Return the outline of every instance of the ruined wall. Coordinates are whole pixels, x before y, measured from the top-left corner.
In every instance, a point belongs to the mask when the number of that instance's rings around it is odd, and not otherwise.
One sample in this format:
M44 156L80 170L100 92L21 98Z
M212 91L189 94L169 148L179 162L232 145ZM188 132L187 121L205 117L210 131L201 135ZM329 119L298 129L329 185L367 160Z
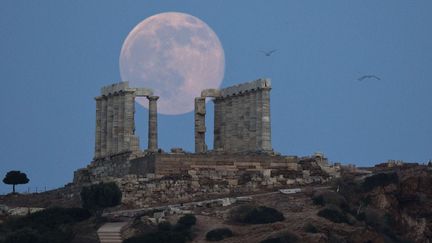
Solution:
M237 177L245 172L256 172L288 174L291 176L300 175L297 157L269 155L265 154L251 154L247 155L233 154L223 154L211 153L203 154L175 153L168 154L162 153L155 153L145 154L133 158L131 154L126 154L115 156L109 159L93 161L90 165L83 169L76 171L74 177L74 183L78 184L101 181L106 177L123 177L131 174L145 176L150 173L155 175L156 179L166 176L178 175L192 173L205 176L211 175L214 171L224 173L231 178ZM225 179L230 179L226 176Z
M155 173L158 177L175 174L192 173L202 174L205 173L211 173L211 171L224 171L223 173L229 174L234 177L239 176L242 172L247 171L251 172L256 171L269 171L265 173L282 169L285 170L296 171L300 168L297 166L298 161L296 157L284 156L278 156L262 154L241 154L228 154L208 153L206 154L159 154L154 157Z
M130 171L131 166L131 162L135 156L130 153L125 153L119 155L103 159L104 160L94 160L85 168L80 169L74 172L74 176L73 183L79 185L93 183L97 182L104 181L104 178L121 177L128 175Z
M309 184L314 183L318 184L326 182L329 178L327 174L320 170L316 162L312 160L308 160L300 163L306 167L304 169L302 166L282 167L282 164L273 164L273 169L258 169L260 165L252 163L247 164L243 162L237 165L230 165L223 161L216 162L209 167L199 163L195 163L179 175L168 175L157 178L154 174L142 175L129 175L125 177L114 179L120 187L123 193L123 203L135 207L142 207L160 205L163 203L170 204L185 202L204 200L242 194L250 194L259 192Z
M272 151L271 138L270 109L270 96L271 84L269 80L265 79L260 79L255 81L226 88L220 91L221 95L214 100L215 105L214 128L214 149L229 152L268 151Z
M89 166L76 172L74 179L74 185L86 185L103 181L115 181L120 187L123 193L123 203L136 207L141 207L163 203L175 203L228 196L232 194L249 193L291 186L298 186L313 183L324 183L331 177L322 167L333 168L325 161L319 160L315 157L305 157L301 158L290 156L282 156L263 154L219 154L215 153L199 154L189 154L181 153L163 154L153 153L131 159L126 156L117 156L108 161L95 161Z
M207 147L205 141L205 131L206 133L205 118L206 113L205 104L205 97L214 97L214 150L229 153L262 152L272 152L271 137L270 104L270 93L271 87L270 80L266 79L258 79L258 80L229 87L220 90L214 89L206 89L201 92L201 97L195 98L195 153L203 153L207 152Z

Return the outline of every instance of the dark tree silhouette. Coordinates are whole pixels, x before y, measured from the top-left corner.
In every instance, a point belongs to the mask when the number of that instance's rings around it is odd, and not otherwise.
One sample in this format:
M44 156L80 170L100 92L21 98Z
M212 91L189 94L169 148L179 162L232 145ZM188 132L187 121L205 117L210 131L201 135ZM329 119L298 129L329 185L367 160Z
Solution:
M26 174L19 171L9 171L6 175L3 181L5 184L13 185L13 192L15 195L15 186L18 184L27 184L29 181Z
M83 208L89 209L95 213L99 217L103 212L104 208L111 207L118 205L121 203L122 194L118 186L113 182L107 183L101 183L89 186L83 188L80 194Z

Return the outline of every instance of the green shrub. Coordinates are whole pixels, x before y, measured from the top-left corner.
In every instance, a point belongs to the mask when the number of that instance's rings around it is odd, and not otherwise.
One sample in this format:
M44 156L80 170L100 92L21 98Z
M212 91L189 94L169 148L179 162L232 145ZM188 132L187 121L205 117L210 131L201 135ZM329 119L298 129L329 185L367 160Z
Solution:
M172 226L170 222L166 221L159 223L158 226L158 230L161 231L170 231L172 228Z
M284 217L282 213L275 209L263 206L259 206L259 207L253 209L250 213L246 215L245 221L246 223L255 224L264 224L271 223L284 220Z
M196 224L196 217L194 215L190 214L186 214L179 219L177 223L178 225L182 225L186 227L187 228L189 228Z
M148 233L140 236L132 237L123 241L123 243L184 243L189 237L189 236L179 232L171 231L158 231L156 232Z
M118 186L113 182L108 183L101 183L89 186L83 188L80 194L83 207L92 211L99 215L101 214L104 208L111 207L118 205L121 203L122 194Z
M324 206L325 204L323 195L319 194L318 195L314 195L312 198L313 202L315 205L319 205Z
M228 218L229 216L229 221L236 223L241 223L245 222L246 215L251 211L255 208L254 207L249 205L242 205L233 208L229 211Z
M359 195L363 193L363 191L361 183L357 181L354 175L348 174L344 174L339 178L335 179L332 184L332 189L333 187L334 191L338 190L338 193L348 200L348 198L351 202L352 200L357 198Z
M217 228L219 229L214 229L208 232L207 232L206 236L206 240L211 241L219 241L232 236L233 235L232 231L228 228Z
M179 219L176 225L172 226L169 222L162 222L158 224L158 230L155 232L148 233L130 238L124 241L124 243L144 243L142 242L149 243L182 243L187 241L191 239L191 227L196 224L196 217L191 214L186 214Z
M91 214L88 210L80 208L66 208L54 207L50 208L36 212L22 218L18 218L14 220L8 221L8 225L11 229L15 230L20 228L29 227L36 229L56 228L61 225L69 224L73 224L84 220L90 218Z
M300 238L295 234L289 231L282 231L284 232L277 233L260 242L261 243L295 243L300 242Z
M168 222L162 222L158 224L158 230L155 232L148 233L130 238L124 241L124 243L144 243L142 242L149 243L183 243L191 239L191 233L190 229L192 226L192 217L195 218L193 215L189 216L186 215L181 218L188 216L174 226L173 226Z
M248 206L240 206L231 210L230 217L231 221L239 223L252 224L264 224L271 223L284 220L284 217L282 213L275 209L264 206L260 206L256 207Z
M319 232L317 228L312 224L311 223L307 223L304 227L304 231L308 233L317 233Z
M390 173L381 173L375 174L366 178L365 179L362 185L362 188L366 191L370 191L377 187L382 186L386 186L392 184L396 184L400 181L396 172L392 172Z
M338 223L348 223L348 220L345 214L337 207L333 205L328 205L323 209L318 212L318 216L325 218L333 222Z
M22 228L7 235L5 240L2 242L7 243L43 243L43 242L38 233L38 232L30 228Z
M328 236L328 242L331 243L348 243L348 241L344 238L346 237L344 237L332 232L329 232L327 238Z
M366 217L364 212L362 212L358 214L357 213L356 218L357 220L361 221L365 220Z
M5 242L27 242L26 240L37 243L41 242L60 243L70 242L74 235L72 229L72 225L89 218L91 215L88 210L80 208L49 208L44 210L34 213L24 217L9 220L4 224L4 228L7 229L8 234L5 238Z
M334 205L341 208L345 210L348 210L349 206L346 200L343 196L336 192L330 191L326 191L324 192L318 193L314 195L312 199L314 203L314 204L323 206L326 205Z

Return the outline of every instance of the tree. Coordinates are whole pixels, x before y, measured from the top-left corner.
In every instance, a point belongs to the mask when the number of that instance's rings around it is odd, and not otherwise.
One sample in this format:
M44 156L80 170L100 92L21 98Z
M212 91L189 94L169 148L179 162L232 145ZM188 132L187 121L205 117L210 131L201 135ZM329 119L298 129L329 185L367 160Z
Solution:
M102 213L104 208L111 207L118 205L121 203L122 194L118 186L113 182L107 183L101 183L89 186L83 188L80 194L83 208L88 209L92 211L99 217Z
M15 195L15 186L19 184L27 184L29 181L26 174L19 171L9 171L6 175L3 181L5 184L13 185L13 192Z

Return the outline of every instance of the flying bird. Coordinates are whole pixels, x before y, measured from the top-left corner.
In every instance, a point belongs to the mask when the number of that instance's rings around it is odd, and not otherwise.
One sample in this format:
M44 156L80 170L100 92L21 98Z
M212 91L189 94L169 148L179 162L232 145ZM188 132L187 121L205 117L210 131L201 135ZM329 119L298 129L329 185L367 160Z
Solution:
M277 49L272 49L274 50L266 51L261 50L261 52L263 52L265 56L271 56L275 51L276 53Z
M373 79L380 80L382 79L375 75L364 75L362 76L356 80L361 81L362 81L366 79Z

